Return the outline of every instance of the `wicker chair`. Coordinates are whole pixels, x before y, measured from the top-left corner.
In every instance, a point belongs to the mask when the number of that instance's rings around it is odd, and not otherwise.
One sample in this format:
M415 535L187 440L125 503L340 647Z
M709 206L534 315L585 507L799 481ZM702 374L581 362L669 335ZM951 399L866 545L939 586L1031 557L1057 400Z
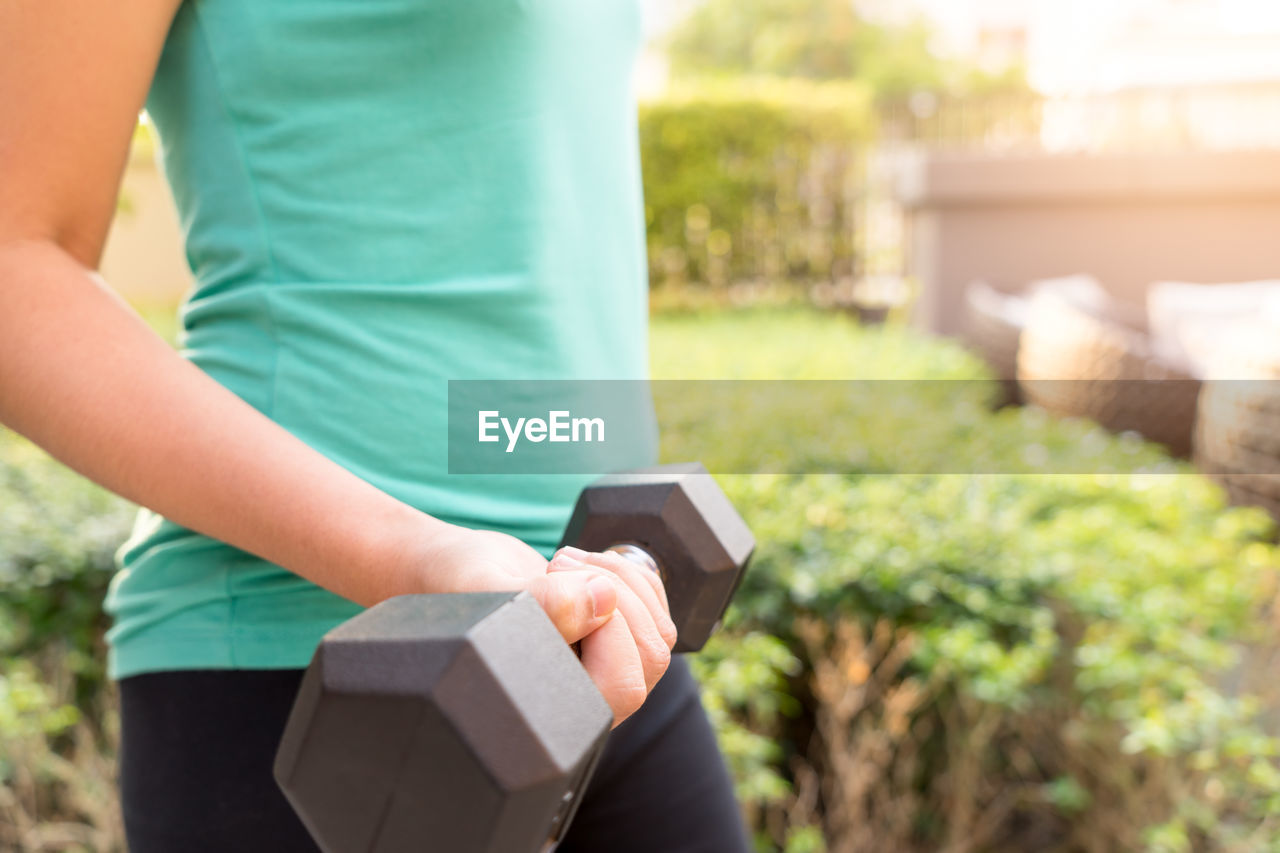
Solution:
M1155 282L1146 289L1146 310L1151 334L1190 365L1194 375L1203 378L1221 349L1220 343L1241 328L1256 324L1269 315L1280 319L1280 281L1269 280L1239 283L1197 284L1182 282Z
M1156 345L1148 335L1144 315L1112 301L1084 297L1068 288L1041 286L1032 297L1017 359L1019 384L1025 400L1056 414L1091 419L1114 431L1133 431L1164 445L1177 456L1190 454L1199 384L1186 367Z
M1259 325L1238 329L1228 338L1221 341L1200 399L1194 458L1199 467L1223 485L1234 503L1262 506L1280 520L1280 331Z
M962 336L966 344L986 361L1004 385L1004 404L1018 404L1024 402L1017 381L1017 360L1021 337L1025 329L1030 310L1030 302L1035 293L1046 289L1070 293L1073 298L1092 304L1105 299L1105 292L1097 281L1089 276L1080 275L1038 281L1019 291L1012 291L981 280L971 282L965 291Z
M1013 404L1022 402L1016 381L1017 355L1020 337L1026 321L1027 298L1023 295L1001 291L984 281L975 281L966 288L965 295L962 337L966 344L986 361L1000 380L1004 388L1003 403Z

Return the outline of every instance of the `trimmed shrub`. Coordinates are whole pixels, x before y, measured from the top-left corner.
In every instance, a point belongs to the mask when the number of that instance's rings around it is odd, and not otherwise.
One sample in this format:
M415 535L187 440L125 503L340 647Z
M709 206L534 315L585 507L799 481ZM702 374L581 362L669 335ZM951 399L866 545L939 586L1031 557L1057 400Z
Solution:
M54 659L76 680L71 698L83 703L101 691L105 678L102 636L108 626L100 605L114 568L114 553L127 534L134 510L130 504L91 484L15 434L0 430L0 591L0 656Z
M1266 669L1277 647L1272 604L1279 558L1270 521L1259 511L1227 509L1219 488L1153 447L1083 422L1056 421L1033 410L987 411L977 429L946 407L911 439L963 460L985 432L1052 449L1064 464L1095 463L1117 473L1102 475L739 475L720 478L761 543L724 630L694 662L762 850L1260 850L1280 836L1280 753L1274 731L1279 700ZM655 354L659 376L792 376L791 354L772 342L819 340L824 360L798 372L804 377L917 375L922 364L938 375L967 378L980 367L955 347L895 330L869 331L804 315L657 323ZM891 455L902 433L861 434L872 458ZM754 331L730 347L725 335L736 324Z
M113 696L106 679L103 635L108 624L101 603L114 567L113 553L128 532L133 507L73 473L18 436L0 429L0 848L19 851L58 850L110 851L123 849L112 763L116 727Z
M872 130L870 91L859 84L766 80L692 84L641 107L640 130L651 281L658 287L686 283L719 287L742 280L831 280L854 273L857 261L856 229L861 182L861 151Z

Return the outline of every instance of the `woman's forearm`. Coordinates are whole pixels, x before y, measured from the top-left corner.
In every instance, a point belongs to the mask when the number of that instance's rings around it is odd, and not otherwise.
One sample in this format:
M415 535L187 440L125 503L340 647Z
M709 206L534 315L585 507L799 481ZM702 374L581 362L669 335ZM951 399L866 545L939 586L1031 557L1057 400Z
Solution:
M184 526L263 557L358 603L369 604L398 593L427 591L415 557L432 536L443 534L451 527L387 495L310 448L174 352L93 273L52 242L30 241L0 245L0 421L26 436L92 480Z

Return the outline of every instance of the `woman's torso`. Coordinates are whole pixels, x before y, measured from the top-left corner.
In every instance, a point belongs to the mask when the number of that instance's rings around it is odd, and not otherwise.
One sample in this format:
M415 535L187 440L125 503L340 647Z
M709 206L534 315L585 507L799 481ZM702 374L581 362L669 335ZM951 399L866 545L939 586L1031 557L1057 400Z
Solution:
M311 445L391 494L447 521L508 531L545 550L552 547L583 478L574 476L448 476L445 455L448 379L639 379L646 373L646 270L635 114L629 79L640 30L638 0L306 0L188 0L174 21L146 107L159 133L197 287L184 309L185 354L219 381ZM111 590L113 672L118 676L156 669L302 666L322 633L357 608L294 575L144 512L121 554L122 569ZM612 467L649 463L632 449Z

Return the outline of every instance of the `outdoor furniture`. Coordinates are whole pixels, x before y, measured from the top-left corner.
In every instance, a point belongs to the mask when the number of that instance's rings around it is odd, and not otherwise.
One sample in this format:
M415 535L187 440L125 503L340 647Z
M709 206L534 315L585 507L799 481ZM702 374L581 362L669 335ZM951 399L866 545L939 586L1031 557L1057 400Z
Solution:
M1186 456L1190 454L1199 384L1183 361L1151 338L1143 312L1091 294L1087 289L1045 284L1036 289L1030 300L1027 325L1021 338L1017 364L1019 385L1026 400L1057 415L1092 419L1112 431L1133 431L1166 446L1175 455Z
M1146 308L1151 334L1159 343L1188 364L1193 374L1200 378L1207 377L1213 361L1222 351L1221 344L1241 328L1264 322L1280 328L1280 279L1238 283L1204 284L1170 281L1155 282L1146 292Z
M1195 436L1195 461L1200 468L1223 485L1233 503L1260 506L1280 519L1280 329L1263 322L1234 328L1231 335L1217 340L1218 353L1207 366L1210 371L1200 398L1198 424Z
M1017 383L1017 358L1020 340L1029 316L1031 297L1041 289L1054 289L1071 293L1075 298L1092 304L1106 299L1106 293L1094 278L1084 275L1040 280L1020 290L1005 289L983 280L974 280L965 290L962 338L970 348L983 357L1004 386L1003 403L1016 404L1024 402Z

